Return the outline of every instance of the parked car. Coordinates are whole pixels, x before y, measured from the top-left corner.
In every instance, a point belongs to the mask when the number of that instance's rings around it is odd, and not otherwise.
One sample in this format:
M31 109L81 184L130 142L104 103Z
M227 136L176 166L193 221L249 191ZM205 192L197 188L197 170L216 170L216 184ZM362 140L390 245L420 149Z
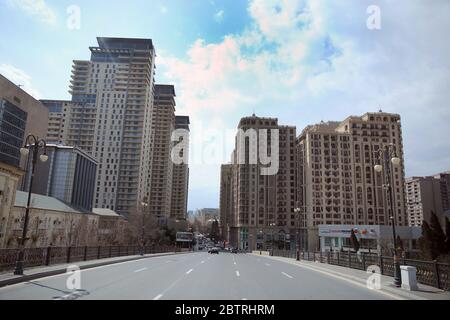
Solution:
M236 248L232 248L231 251L231 253L236 254L238 253L238 249Z
M211 248L208 252L208 253L213 254L219 254L219 249L220 248L215 247Z

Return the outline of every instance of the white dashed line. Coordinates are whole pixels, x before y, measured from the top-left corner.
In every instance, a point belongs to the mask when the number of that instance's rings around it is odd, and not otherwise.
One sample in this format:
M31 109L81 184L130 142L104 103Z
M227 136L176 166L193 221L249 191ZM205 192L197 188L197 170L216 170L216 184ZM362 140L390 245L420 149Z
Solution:
M147 268L141 268L143 269L139 269L133 272L138 273L148 270L147 269Z
M160 300L163 296L164 295L160 294L153 299L154 300Z
M284 272L282 272L283 275L291 279L293 279L293 277L288 274Z
M271 265L267 263L265 265L268 267L272 266Z
M240 277L240 275L239 271L236 271L237 278L238 277Z
M204 264L205 262L206 261L201 261L201 264Z
M193 270L194 269L190 269L190 270L186 272L186 274L190 274Z

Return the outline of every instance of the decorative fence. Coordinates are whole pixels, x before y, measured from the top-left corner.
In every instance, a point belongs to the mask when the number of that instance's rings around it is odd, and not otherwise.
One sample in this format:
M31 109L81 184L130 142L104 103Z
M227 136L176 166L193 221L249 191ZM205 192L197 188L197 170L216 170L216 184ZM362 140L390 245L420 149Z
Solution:
M36 248L26 248L24 254L24 267L26 268L78 262L83 261L97 260L107 258L136 255L141 254L142 247L138 246L99 246L97 247L58 247ZM0 249L0 272L9 271L13 270L19 253L19 249ZM158 246L146 246L144 250L145 254L163 253L170 252L180 252L186 250L172 246Z
M341 266L366 271L369 266L375 265L379 267L382 275L390 276L394 276L394 266L393 257L388 257L362 253L362 254L343 252L300 252L300 259L308 261L317 261L322 263ZM417 271L417 280L419 283L435 287L443 290L450 291L450 264L446 263L442 263L435 261L425 261L412 259L402 258L399 263L403 265L416 267ZM296 259L296 252L292 251L274 250L271 255L289 258Z

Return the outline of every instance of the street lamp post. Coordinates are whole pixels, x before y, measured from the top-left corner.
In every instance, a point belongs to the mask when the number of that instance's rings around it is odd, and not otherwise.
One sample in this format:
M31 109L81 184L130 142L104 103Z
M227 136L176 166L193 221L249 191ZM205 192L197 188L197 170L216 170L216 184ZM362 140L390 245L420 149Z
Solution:
M26 238L29 219L29 215L31 202L32 189L34 177L38 156L41 162L46 162L48 159L46 141L35 136L30 134L26 137L24 145L20 150L21 155L25 157L30 155L30 148L32 148L32 167L29 186L27 204L25 213L23 229L22 236L19 243L19 251L15 267L14 274L17 275L23 275L23 266L24 254L25 246L27 238ZM39 150L41 147L44 151L42 155L39 156Z
M274 228L276 225L276 223L270 223L269 225L271 228L271 254L273 257L274 243Z
M141 239L141 256L144 256L145 252L145 217L147 206L148 208L148 203L146 202L142 202L141 204L143 208L142 213L142 220Z
M390 218L392 225L393 236L394 252L393 251L394 257L394 283L397 287L401 287L402 282L401 280L400 267L400 263L398 254L397 249L397 244L395 224L396 224L395 217L394 209L393 190L392 184L393 180L393 166L397 166L401 164L401 159L397 155L393 143L385 146L377 151L377 158L378 162L374 168L377 173L385 173L385 183L383 186L387 191L389 200L390 208Z
M297 261L300 261L300 225L300 218L299 218L298 223L297 233L296 250L296 257ZM301 208L295 208L294 211L294 213L298 215L298 217L302 216L301 215L301 211L302 212Z

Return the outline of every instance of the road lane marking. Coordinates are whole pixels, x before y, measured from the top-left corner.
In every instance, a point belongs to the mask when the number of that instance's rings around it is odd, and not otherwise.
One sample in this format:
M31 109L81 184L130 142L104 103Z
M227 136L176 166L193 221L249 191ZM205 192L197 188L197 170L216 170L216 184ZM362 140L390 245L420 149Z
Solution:
M138 273L148 270L147 268L141 268L143 269L139 269L133 272Z
M160 294L153 299L154 301L159 300L164 296L161 294Z
M282 272L283 275L291 279L293 279L293 277L288 274L284 272Z
M240 277L240 275L239 271L236 271L237 278L238 277Z
M193 269L191 269L185 273L189 275L192 271L193 273Z
M235 263L234 261L234 265L237 265L236 261Z
M272 266L270 264L266 263L264 264L268 267Z
M276 259L270 258L272 259L284 263L297 266L301 268L313 271L327 275L327 276L335 278L341 280L345 282L348 282L353 284L367 289L374 292L382 294L388 296L393 299L400 300L406 300L408 299L404 297L396 294L387 292L382 290L372 290L368 289L366 283L362 283L358 281L354 280L351 279L345 276L341 276L331 271L325 270L317 266L311 267L301 264L284 261L279 259L274 258ZM421 300L418 296L415 300Z
M201 264L204 264L205 262L206 261L201 261Z

